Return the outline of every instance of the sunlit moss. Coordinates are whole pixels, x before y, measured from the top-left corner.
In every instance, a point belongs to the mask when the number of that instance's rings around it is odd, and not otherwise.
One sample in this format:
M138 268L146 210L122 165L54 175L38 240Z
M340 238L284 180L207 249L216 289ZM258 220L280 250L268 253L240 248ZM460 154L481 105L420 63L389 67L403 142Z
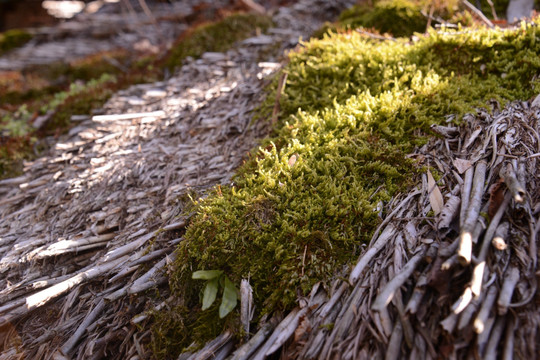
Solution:
M527 99L538 92L540 31L534 24L516 30L468 30L431 32L414 40L380 41L355 33L331 34L305 44L303 49L290 55L287 84L281 100L281 111L273 138L266 141L239 172L232 186L220 188L206 198L197 201L197 214L193 219L180 246L170 284L174 294L185 297L187 290L198 286L191 278L192 271L220 269L236 284L243 278L250 278L258 315L293 307L298 296L307 294L315 282L329 280L344 266L353 262L379 222L377 208L398 192L407 190L422 167L418 168L405 155L427 140L431 123L445 123L448 114L456 114L456 119L493 99L504 102L516 99ZM185 326L192 331L199 326L192 321ZM194 293L191 303L200 300ZM270 95L268 103L273 105L274 97Z

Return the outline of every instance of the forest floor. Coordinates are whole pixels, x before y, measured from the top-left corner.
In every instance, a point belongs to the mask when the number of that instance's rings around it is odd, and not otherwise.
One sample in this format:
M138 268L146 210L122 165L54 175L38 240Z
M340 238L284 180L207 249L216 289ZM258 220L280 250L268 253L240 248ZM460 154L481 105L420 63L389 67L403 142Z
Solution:
M537 176L540 157L537 24L525 24L505 30L478 28L435 31L419 36L428 27L425 15L413 14L422 21L416 36L399 39L355 28L355 15L369 23L370 15L351 12L349 30L300 44L357 1L298 0L269 2L264 10L250 2L189 0L121 14L118 9L39 30L26 45L0 56L0 92L13 103L1 103L0 155L19 159L20 169L4 167L0 188L0 359L143 359L155 357L191 359L223 358L381 358L494 357L498 354L535 358L540 330L537 289L537 266L540 202ZM215 340L193 339L193 334L175 333L173 328L192 329L217 313L217 306L197 319L208 295L195 286L195 306L186 310L182 285L174 282L179 272L177 258L226 264L212 273L240 285L240 308L218 325ZM252 320L254 299L264 292L255 285L275 276L274 269L281 279L305 279L309 289L286 289L274 284L271 294L293 293L293 304ZM231 254L245 237L244 257L255 247L254 264L270 250L269 272L234 274ZM245 28L240 39L211 26L222 21L231 29ZM306 279L319 265L332 275L329 279ZM328 255L343 245L349 259L340 263ZM212 31L213 43L191 52L184 49L207 43L201 28ZM266 231L272 238L267 247L255 242ZM228 16L239 10L259 12L248 17ZM232 245L219 243L229 232L236 235ZM296 266L287 269L286 245ZM26 90L28 79L41 86ZM281 143L261 142L271 135ZM98 67L113 75L92 72ZM27 100L37 92L39 101Z
M253 112L265 98L264 88L282 65L284 50L294 48L301 37L306 38L326 20L332 20L349 2L343 1L330 5L318 0L304 0L268 10L275 25L264 34L254 34L224 52L206 52L198 59L187 59L179 70L165 80L132 86L116 93L100 109L93 109L92 114L73 113L68 133L49 140L50 149L35 160L25 162L22 176L0 180L0 289L0 324L2 331L2 358L49 358L54 355L69 358L149 358L149 331L139 331L145 311L156 308L166 295L166 278L159 274L173 256L174 246L180 241L185 221L178 217L190 203L189 196L219 184L228 185L234 172L247 154L270 130L270 121L252 122ZM46 32L57 34L72 32L76 37L58 35L56 41L31 44L0 58L0 68L13 70L31 65L53 63L61 59L69 60L118 47L157 46L165 33L169 42L189 26L182 21L204 2L193 1L188 5L184 1L178 15L167 9L153 11L156 17L169 15L174 21L147 22L143 27L134 27L121 15L98 16L63 24ZM118 32L113 41L88 38L88 32ZM146 294L147 289L160 288L160 296ZM132 30L118 31L118 25ZM86 329L82 345L78 340ZM138 19L147 16L139 12Z

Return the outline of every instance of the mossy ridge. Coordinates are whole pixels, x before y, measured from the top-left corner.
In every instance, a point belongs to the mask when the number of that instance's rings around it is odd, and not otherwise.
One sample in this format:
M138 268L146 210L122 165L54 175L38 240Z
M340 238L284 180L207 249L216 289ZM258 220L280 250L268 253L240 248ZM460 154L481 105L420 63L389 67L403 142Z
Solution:
M327 35L323 39L307 42L303 50L291 54L286 88L281 103L282 110L275 137L239 173L232 187L217 190L207 198L198 202L198 213L187 230L184 242L180 245L171 284L174 293L182 295L185 289L201 288L189 278L193 271L204 269L221 269L237 284L241 278L250 277L259 314L292 307L297 296L308 292L315 281L328 279L343 265L357 257L359 247L368 239L379 222L375 211L379 202L387 200L398 191L409 186L416 173L414 164L405 157L414 145L426 142L430 124L444 122L448 114L462 115L492 99L506 101L529 98L537 92L540 64L534 55L540 52L537 39L540 34L537 25L526 25L517 30L433 31L415 41L379 42L356 33ZM191 323L186 326L194 330L198 325Z
M191 30L181 37L167 56L165 65L170 69L181 65L185 58L189 56L195 58L199 57L205 52L222 52L227 50L236 42L242 40L258 33L266 31L272 25L272 21L270 17L262 15L238 13L229 16L220 21L211 23L203 24Z

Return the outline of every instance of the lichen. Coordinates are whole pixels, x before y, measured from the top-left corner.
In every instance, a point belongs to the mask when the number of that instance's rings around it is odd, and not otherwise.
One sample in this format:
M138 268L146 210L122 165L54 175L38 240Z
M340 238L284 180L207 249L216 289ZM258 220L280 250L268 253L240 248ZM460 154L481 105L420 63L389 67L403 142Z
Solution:
M196 201L197 214L193 218L177 251L178 255L170 281L172 292L186 303L196 304L190 311L191 320L184 323L190 333L201 325L194 321L200 308L201 285L190 279L196 270L221 270L237 285L242 278L249 278L253 289L258 318L263 314L292 308L298 296L307 294L315 282L328 281L345 266L354 261L380 221L378 207L397 193L412 185L420 170L406 156L414 147L427 141L432 123L445 123L448 114L455 114L456 119L495 98L502 103L516 99L527 99L538 92L540 31L536 25L524 25L518 30L468 29L433 31L414 40L378 41L355 32L325 35L323 39L308 41L301 50L290 54L290 61L285 70L288 77L274 134L240 169L232 186L216 188L207 198ZM198 338L188 337L183 346L207 340L209 336ZM168 356L176 356L181 347L169 348ZM188 289L199 289L187 300ZM233 312L229 317L239 316Z

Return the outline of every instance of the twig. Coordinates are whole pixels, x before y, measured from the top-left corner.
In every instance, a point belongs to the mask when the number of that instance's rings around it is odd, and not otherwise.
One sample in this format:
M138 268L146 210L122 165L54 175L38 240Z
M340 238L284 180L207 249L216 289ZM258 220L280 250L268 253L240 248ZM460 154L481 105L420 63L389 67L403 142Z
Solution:
M377 240L361 257L349 276L349 283L355 284L358 279L360 275L371 260L390 240L395 234L397 230L393 224L389 224L380 235Z
M61 349L61 353L66 356L69 356L71 352L87 328L94 322L98 315L102 312L105 307L105 302L102 298L98 303L92 310L85 318L83 322L82 322L74 333L66 342Z
M389 282L387 284L378 296L372 306L372 309L376 311L382 311L389 304L393 297L395 293L412 274L418 264L422 259L426 251L425 246L421 251L412 257L403 268L399 274L398 274Z
M501 178L503 178L505 183L512 194L514 199L518 203L523 203L525 199L526 193L525 189L520 183L517 178L515 171L512 164L508 163L507 165L502 167L500 173Z
M259 331L246 343L236 350L232 356L231 360L235 360L248 359L267 338L270 333L275 327L274 317L271 321L263 325Z
M472 245L475 240L472 236L479 214L484 187L485 175L487 165L485 161L480 161L476 166L472 186L470 203L468 205L466 216L461 227L460 240L458 251L458 260L462 265L466 265L470 263L472 254Z
M489 316L492 307L497 295L497 289L495 285L491 285L488 290L487 293L476 318L474 321L473 326L474 331L478 334L482 333L484 331L486 322Z
M506 271L503 284L497 303L497 309L499 315L505 315L508 309L514 289L520 277L520 273L518 267L512 266Z
M255 12L263 15L266 14L266 9L262 6L256 3L252 0L241 0L242 3L249 8Z
M471 11L481 19L488 27L493 28L494 28L494 24L478 9L476 7L466 0L462 0L463 4Z
M280 109L280 99L283 92L284 91L288 74L287 72L283 71L279 79L278 86L276 90L276 95L272 116L272 124L276 124L277 122Z
M504 330L505 324L505 318L500 317L496 321L494 326L490 334L489 342L488 342L486 350L483 359L488 360L493 360L497 359L497 348L499 344L500 337L501 337Z
M494 4L492 0L487 0L487 1L490 6L492 13L493 18L496 20L498 20L498 17L495 9Z
M478 296L481 290L484 269L488 251L489 250L489 246L501 219L508 206L510 199L509 193L507 193L504 199L490 223L485 233L478 258L478 263L475 267L473 273L473 277L471 283L471 288L476 296Z
M158 111L138 113L115 114L111 115L97 115L92 117L92 121L99 122L105 122L121 120L128 120L146 117L155 117L157 118L165 116L165 112L159 109Z

